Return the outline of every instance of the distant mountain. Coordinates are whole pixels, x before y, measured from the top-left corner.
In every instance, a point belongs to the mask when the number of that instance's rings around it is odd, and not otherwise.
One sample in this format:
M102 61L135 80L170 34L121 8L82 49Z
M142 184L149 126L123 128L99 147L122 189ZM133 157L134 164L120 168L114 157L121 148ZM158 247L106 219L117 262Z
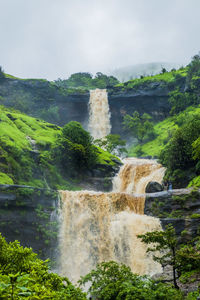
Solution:
M159 74L157 73L161 72L162 68L164 68L168 71L169 71L173 68L178 68L182 66L182 64L180 63L175 63L157 62L153 62L151 63L137 64L135 65L124 67L119 68L115 69L111 72L110 73L122 82L127 81L131 79L137 78L141 76L145 76Z

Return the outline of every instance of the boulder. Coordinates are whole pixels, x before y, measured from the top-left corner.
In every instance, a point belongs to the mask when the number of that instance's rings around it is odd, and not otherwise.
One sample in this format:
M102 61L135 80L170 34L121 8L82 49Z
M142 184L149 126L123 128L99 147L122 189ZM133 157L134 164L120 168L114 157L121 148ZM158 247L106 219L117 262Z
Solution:
M151 193L160 192L164 190L163 186L159 183L154 181L152 181L148 183L145 190L145 193Z

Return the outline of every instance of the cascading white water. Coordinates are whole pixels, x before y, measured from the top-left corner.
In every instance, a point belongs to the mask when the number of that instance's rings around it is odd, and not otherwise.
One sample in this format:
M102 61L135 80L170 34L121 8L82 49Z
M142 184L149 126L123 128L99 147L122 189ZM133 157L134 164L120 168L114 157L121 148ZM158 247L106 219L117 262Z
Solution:
M110 115L108 102L108 98L106 89L96 89L94 90L90 90L89 111L89 131L95 140L96 139L100 139L106 136L110 133L111 128L110 119Z
M151 256L147 255L146 250L146 245L142 243L137 237L138 234L143 234L148 231L161 230L161 225L158 219L144 215L144 195L136 195L133 193L144 193L146 185L149 181L155 180L160 182L164 174L164 168L155 161L149 160L127 159L124 165L120 170L119 174L114 180L114 187L113 192L109 193L85 191L72 192L70 191L61 191L62 203L62 219L60 231L60 273L69 277L72 281L76 282L81 276L86 274L100 262L103 261L113 260L124 263L130 266L133 272L140 274L154 274L162 271L160 265L154 262Z
M161 184L165 173L165 169L162 165L158 164L156 160L140 159L132 157L133 158L127 158L123 160L124 163L119 172L113 181L113 191L120 192L132 193L141 194L145 194L145 189L149 181L155 181Z

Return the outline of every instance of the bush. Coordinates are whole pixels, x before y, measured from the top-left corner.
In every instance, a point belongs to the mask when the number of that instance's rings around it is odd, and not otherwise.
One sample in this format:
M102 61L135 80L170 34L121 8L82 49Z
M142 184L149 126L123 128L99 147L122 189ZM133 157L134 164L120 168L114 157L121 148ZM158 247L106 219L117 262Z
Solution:
M95 165L97 158L97 149L92 143L93 140L89 132L85 131L81 125L81 124L75 121L71 121L63 127L62 134L58 141L58 146L56 146L54 153L55 156L58 157L61 163L64 167L67 172L72 174L73 173L81 172L86 169L91 168Z
M0 298L3 299L53 299L57 300L74 299L81 300L86 298L85 294L80 289L75 287L66 277L61 277L54 273L49 273L48 261L43 261L37 258L37 254L33 253L32 249L20 246L18 241L7 243L0 233Z
M81 287L86 284L90 285L89 289L89 293L92 299L107 300L136 299L140 300L158 299L162 300L166 299L183 299L181 292L177 291L170 285L166 285L161 283L157 283L146 276L140 276L132 273L129 267L125 265L121 264L121 265L113 261L108 262L104 262L97 265L96 270L92 270L89 274L81 278L79 282Z

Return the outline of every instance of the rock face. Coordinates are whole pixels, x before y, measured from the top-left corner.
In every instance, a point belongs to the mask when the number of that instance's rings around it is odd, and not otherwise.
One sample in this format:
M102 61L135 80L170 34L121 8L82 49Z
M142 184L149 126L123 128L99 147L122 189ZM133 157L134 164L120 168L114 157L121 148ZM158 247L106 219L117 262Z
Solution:
M149 182L146 187L145 192L146 193L152 193L159 192L163 191L163 186L157 182L151 181L153 182Z
M31 247L43 258L53 258L55 254L55 246L57 242L58 222L57 213L58 203L58 197L57 192L43 189L35 189L30 187L13 185L0 185L0 231L7 241L20 240L21 245Z
M0 81L0 104L17 109L25 113L52 123L62 126L68 122L74 120L82 123L87 130L89 117L88 113L89 91L83 90L73 90L60 88L53 83L45 80L29 79L30 80L11 79L7 78ZM122 123L123 117L126 113L131 114L136 110L140 113L150 113L155 120L161 120L169 113L170 107L168 101L168 95L171 90L170 86L166 85L161 82L151 82L144 85L129 89L128 88L124 89L118 87L108 88L108 99L111 115L112 133L116 133L126 135L122 128Z
M195 237L200 231L200 191L193 191L190 189L181 189L179 190L165 191L151 194L147 194L145 204L145 214L151 216L159 217L164 228L168 224L172 224L175 228L177 235L181 237L181 241L190 240Z
M48 122L50 122L62 126L72 120L78 121L84 125L87 123L88 117L88 111L89 91L85 91L81 93L75 90L74 91L63 89L58 87L54 84L45 80L33 79L26 80L14 79L8 79L0 80L0 104L17 109L29 115L43 119Z
M108 94L111 116L112 132L124 135L122 128L123 115L128 114L132 114L135 110L142 114L146 112L152 116L155 120L161 120L168 115L170 110L170 106L168 102L168 96L170 89L166 86L159 82L154 82L147 85L124 90L116 87L110 90Z

